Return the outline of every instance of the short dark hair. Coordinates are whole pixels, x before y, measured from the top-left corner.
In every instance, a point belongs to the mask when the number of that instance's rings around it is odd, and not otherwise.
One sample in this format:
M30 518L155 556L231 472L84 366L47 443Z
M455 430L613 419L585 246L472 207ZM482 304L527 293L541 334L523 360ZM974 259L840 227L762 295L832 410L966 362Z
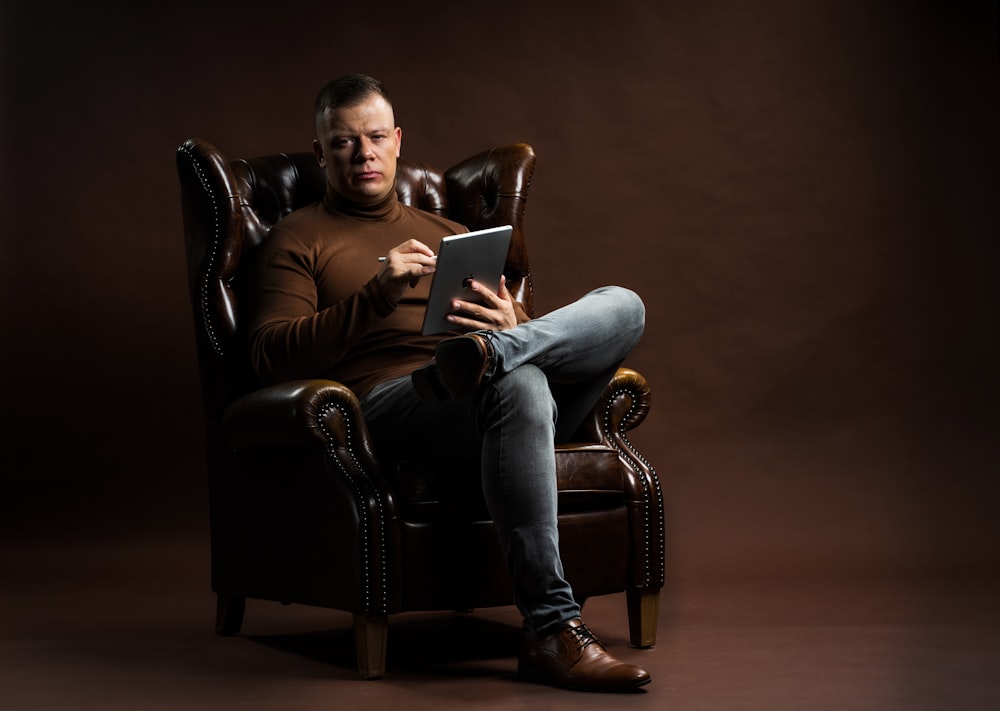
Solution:
M332 109L357 105L373 94L379 94L391 107L392 103L385 86L378 80L365 74L350 74L335 79L327 83L319 92L315 101L315 112L317 117L328 109Z

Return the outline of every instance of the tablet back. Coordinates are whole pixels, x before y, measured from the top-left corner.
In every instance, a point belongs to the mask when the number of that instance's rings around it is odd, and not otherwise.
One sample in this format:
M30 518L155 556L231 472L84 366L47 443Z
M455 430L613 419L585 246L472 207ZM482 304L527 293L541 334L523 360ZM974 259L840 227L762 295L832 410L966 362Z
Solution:
M423 336L450 331L456 328L445 319L451 310L451 302L455 299L474 301L474 294L469 288L469 281L474 279L494 291L498 290L513 229L509 225L444 237L439 248L422 330Z

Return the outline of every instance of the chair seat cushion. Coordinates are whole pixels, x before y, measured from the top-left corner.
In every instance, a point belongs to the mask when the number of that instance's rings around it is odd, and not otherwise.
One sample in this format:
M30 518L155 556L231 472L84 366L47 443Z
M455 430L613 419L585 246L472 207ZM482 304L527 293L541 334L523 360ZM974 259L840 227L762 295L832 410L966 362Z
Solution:
M392 477L397 501L403 518L408 521L456 520L478 521L490 518L482 493L478 461L466 459L416 459L398 462ZM567 444L556 447L556 466L560 513L599 510L621 506L624 501L624 487L617 453L612 448L598 444Z

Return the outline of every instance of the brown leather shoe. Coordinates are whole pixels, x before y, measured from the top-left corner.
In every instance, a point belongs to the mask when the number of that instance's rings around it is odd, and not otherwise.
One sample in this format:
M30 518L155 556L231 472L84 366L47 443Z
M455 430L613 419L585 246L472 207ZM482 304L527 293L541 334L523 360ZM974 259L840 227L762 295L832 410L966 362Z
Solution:
M485 334L472 333L444 340L436 346L434 362L415 371L411 378L419 393L426 399L460 398L470 394L485 382L495 368L495 356L493 346L489 339L490 331Z
M580 619L573 619L553 634L537 640L524 638L519 656L518 675L523 679L581 691L616 692L634 691L652 680L650 675L642 668L621 662L610 655L602 644Z

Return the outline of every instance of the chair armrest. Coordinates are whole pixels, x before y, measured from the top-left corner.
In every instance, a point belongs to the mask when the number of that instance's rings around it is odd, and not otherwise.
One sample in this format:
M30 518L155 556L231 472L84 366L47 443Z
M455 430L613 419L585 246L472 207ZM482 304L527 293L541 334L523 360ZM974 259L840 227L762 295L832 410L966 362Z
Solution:
M359 402L353 391L338 382L320 379L311 379L286 382L261 388L234 401L226 408L223 419L223 432L226 445L235 450L247 449L263 446L317 446L336 456L346 452L368 471L373 473L379 471L369 434Z
M649 411L651 404L651 388L647 380L637 371L626 368L619 368L594 407L589 416L580 427L579 434L585 441L599 442L614 445L615 438L624 438L624 432L635 428L642 423Z
M393 491L374 457L370 435L357 397L348 387L330 380L314 379L288 382L261 388L232 402L224 412L222 426L223 441L240 464L236 469L238 480L229 482L229 515L239 521L251 517L244 530L259 531L261 518L270 522L269 545L293 557L303 551L316 551L317 539L329 542L315 574L327 581L320 589L303 593L311 603L381 614L398 607L402 588L389 584L398 578L398 518ZM304 509L313 513L303 517Z
M636 523L630 530L642 533L633 542L631 549L637 557L630 561L631 581L637 588L661 588L665 580L665 538L663 501L659 478L652 465L629 441L626 432L635 428L647 417L651 403L651 389L645 378L638 372L627 368L619 368L579 431L580 436L594 442L601 442L615 449L618 453L630 515Z

